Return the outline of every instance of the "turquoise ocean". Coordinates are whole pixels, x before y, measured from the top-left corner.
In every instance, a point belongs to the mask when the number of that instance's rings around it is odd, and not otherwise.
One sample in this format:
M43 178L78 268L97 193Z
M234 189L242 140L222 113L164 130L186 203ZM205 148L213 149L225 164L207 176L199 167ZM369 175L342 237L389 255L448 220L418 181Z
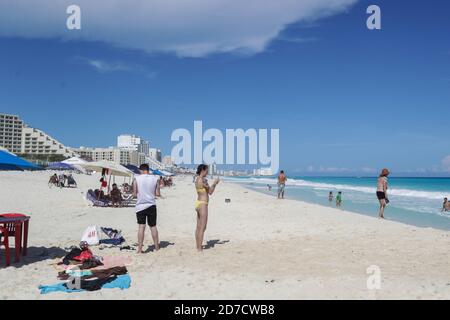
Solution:
M450 212L442 212L442 205L444 196L450 198L450 178L402 178L390 177L389 182L389 188L388 193L390 202L384 214L387 219L421 227L430 227L445 230L450 230ZM335 196L341 190L343 200L342 209L374 217L378 216L379 203L376 197L376 177L365 178L349 177L290 177L286 185L285 198L294 199L326 206L335 206L334 202L330 203L327 197L331 190ZM244 186L276 197L276 177L234 177L226 179ZM273 186L270 192L267 185Z

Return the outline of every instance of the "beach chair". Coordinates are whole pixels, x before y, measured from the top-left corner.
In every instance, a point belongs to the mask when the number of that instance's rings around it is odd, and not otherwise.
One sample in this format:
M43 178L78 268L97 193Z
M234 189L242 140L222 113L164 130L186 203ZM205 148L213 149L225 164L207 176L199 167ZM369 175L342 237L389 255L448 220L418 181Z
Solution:
M122 206L132 206L136 204L136 200L133 196L133 194L123 194L122 196L122 200L121 202Z
M67 178L67 185L68 187L72 187L72 186L76 188L77 186L77 184L74 178L72 177L74 176L69 175Z
M95 192L91 189L90 188L86 194L86 199L94 206L103 207L107 207L110 205L110 201L103 199L98 199L95 194Z
M3 227L0 226L0 247L3 246L5 247L5 255L6 265L7 267L10 266L10 257L9 238L9 234L7 229Z

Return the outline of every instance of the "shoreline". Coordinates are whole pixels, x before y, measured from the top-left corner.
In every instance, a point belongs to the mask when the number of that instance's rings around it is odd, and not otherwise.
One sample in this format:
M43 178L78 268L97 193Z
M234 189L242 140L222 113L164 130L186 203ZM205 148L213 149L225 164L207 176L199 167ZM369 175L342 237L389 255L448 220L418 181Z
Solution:
M37 285L58 283L53 265L58 251L72 245L77 245L85 228L90 225L120 228L128 244L135 244L137 231L134 208L88 208L80 194L97 183L96 177L75 175L79 189L48 189L47 182L49 173L0 173L0 199L2 210L31 213L29 245L29 255L20 263L4 269L1 256L0 279L4 288L0 297L4 299L289 299L450 299L450 272L447 265L450 260L450 234L439 230L409 226L395 221L381 221L359 214L290 199L279 201L238 184L222 181L211 198L209 218L205 239L211 247L200 254L196 253L194 235L196 219L194 208L195 190L190 176L176 176L175 187L162 189L163 198L158 201L158 228L164 247L160 251L137 255L132 251L121 251L117 248L91 247L95 255L129 257L133 260L127 268L133 281L129 290L107 289L92 292L39 294ZM381 269L381 290L367 289L368 268L374 265ZM145 247L153 245L147 229ZM226 198L232 199L230 203L224 203ZM23 198L22 189L28 195Z
M310 205L315 205L323 208L324 209L333 209L337 210L341 212L358 215L374 219L381 220L375 213L372 215L366 213L354 211L347 209L341 208L337 208L334 206L327 206L323 204L320 204L299 199L291 198L286 196L284 200L298 201L298 202ZM437 230L436 231L450 232L450 230L437 228L432 226L426 226L416 225L412 223L408 223L406 222L394 220L388 217L383 220L384 221L398 223L402 225L408 226L416 228ZM249 186L244 186L244 188L263 194L270 197L271 195L261 190L253 189ZM385 211L385 215L389 215L388 211ZM276 199L276 193L273 198ZM234 184L239 185L238 182Z
M430 228L443 231L450 231L450 212L444 213L438 207L441 201L436 199L436 209L433 211L427 211L408 209L402 207L405 203L405 199L393 194L391 203L386 209L386 220L398 222L415 227L426 228ZM330 204L323 187L318 188L307 185L298 185L291 180L291 184L286 186L286 199L296 200L310 204L322 205L325 208L336 208L334 199ZM372 201L367 200L368 193L350 189L344 193L344 201L342 210L353 213L370 217L378 218L379 205L374 195L372 198L369 192ZM277 185L268 181L260 182L255 182L251 180L243 179L230 179L229 182L233 182L246 188L276 198ZM266 182L272 186L272 191L268 191L266 187ZM332 191L339 190L330 185L328 190ZM311 181L306 181L306 183L314 183ZM324 193L319 196L317 192ZM414 205L408 203L408 206ZM304 182L302 179L298 181ZM353 186L346 186L351 187L356 188Z

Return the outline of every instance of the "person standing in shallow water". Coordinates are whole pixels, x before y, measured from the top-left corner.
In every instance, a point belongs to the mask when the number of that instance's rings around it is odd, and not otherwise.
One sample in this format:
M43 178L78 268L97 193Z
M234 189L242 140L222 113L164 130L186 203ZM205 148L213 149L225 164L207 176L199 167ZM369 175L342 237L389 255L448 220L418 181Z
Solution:
M388 169L384 168L386 169L383 169L377 181L377 192L376 194L380 204L379 215L380 218L384 219L384 213L386 205L389 201L387 196L388 182L388 177L390 173Z
M341 208L342 202L342 193L343 192L339 191L336 197L336 206L337 208Z
M281 170L278 176L278 199L284 199L285 185L287 180L287 176L285 174L283 170Z
M208 208L209 196L213 194L217 185L220 181L218 178L214 180L213 184L210 187L206 178L208 174L208 165L200 164L197 169L197 177L195 181L195 185L197 193L197 200L195 203L195 209L197 213L197 225L195 233L197 251L201 252L203 249L203 244L204 234L206 229L208 217Z

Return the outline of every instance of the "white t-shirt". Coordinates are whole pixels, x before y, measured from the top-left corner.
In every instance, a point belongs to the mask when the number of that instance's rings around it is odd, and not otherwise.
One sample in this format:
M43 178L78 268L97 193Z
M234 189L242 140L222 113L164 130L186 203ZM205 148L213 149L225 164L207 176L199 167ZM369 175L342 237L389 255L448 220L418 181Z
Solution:
M143 174L135 177L135 182L137 185L137 200L135 208L136 212L144 210L156 204L156 188L158 183L158 179L156 176L148 174Z

